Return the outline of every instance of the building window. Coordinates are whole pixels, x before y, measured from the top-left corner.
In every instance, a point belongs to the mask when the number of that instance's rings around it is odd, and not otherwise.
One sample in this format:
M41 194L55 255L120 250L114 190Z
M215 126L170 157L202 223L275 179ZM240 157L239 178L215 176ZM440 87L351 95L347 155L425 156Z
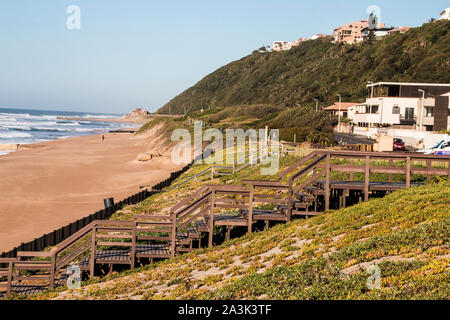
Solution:
M371 108L371 112L369 113L374 114L378 114L379 106L377 105L373 105Z
M398 105L394 105L392 112L392 114L400 114L400 107Z
M434 108L432 107L425 107L425 116L428 117L433 117L434 115Z

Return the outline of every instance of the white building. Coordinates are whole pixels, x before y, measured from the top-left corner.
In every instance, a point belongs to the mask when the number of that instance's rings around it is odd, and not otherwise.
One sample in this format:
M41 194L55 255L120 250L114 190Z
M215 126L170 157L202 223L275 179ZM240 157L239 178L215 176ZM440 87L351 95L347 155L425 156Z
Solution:
M450 94L450 84L403 83L387 82L381 82L367 85L369 93L365 103L359 104L352 107L348 110L349 117L356 126L361 127L385 127L394 126L400 128L414 128L420 131L433 131L450 130L450 106L449 102Z
M439 20L450 20L450 8L448 8L446 9L441 12Z
M293 43L286 41L274 41L272 48L272 51L282 51L289 50L293 47Z

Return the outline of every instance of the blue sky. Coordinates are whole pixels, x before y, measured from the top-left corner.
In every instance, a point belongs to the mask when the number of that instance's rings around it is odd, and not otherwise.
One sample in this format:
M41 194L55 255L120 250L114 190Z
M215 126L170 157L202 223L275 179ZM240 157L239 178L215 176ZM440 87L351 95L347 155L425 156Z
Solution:
M389 26L419 26L433 17L438 18L441 11L448 6L448 1L441 0L423 1L350 0L346 1L330 0L300 1L278 0L184 0L175 1L126 0L0 0L0 107L96 112L125 113L137 107L146 107L151 110L155 110L214 70L232 61L247 55L262 45L271 45L274 40L285 40L290 41L317 33L331 33L335 27L367 17L366 10L369 5L378 5L381 9L381 20ZM69 5L78 5L81 10L81 30L67 30L66 23L68 16L66 10Z

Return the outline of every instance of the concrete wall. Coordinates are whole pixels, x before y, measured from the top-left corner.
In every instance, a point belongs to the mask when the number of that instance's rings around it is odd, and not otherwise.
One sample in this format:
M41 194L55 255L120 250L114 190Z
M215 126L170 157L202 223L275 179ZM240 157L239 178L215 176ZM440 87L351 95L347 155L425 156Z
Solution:
M354 127L354 134L362 135L369 138L376 139L383 134L390 136L394 138L399 138L404 140L407 146L413 147L419 149L425 149L430 148L434 146L439 142L443 140L450 140L449 134L437 134L429 132L419 132L415 130L400 129L380 128L370 128L367 132L367 128Z

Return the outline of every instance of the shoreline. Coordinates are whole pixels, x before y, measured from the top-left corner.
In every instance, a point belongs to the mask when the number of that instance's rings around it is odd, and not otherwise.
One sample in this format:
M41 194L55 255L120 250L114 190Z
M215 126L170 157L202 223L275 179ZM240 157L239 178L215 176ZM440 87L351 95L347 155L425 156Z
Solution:
M57 120L77 121L81 121L102 122L122 123L137 124L144 124L149 121L152 119L150 117L146 118L123 118L125 117L117 118L95 118L75 117L63 116L59 116L58 115Z
M85 136L89 136L105 134L113 132L126 131L138 131L141 126L151 120L142 118L138 119L112 118L108 118L102 119L92 118L74 117L58 116L56 120L77 121L102 122L121 123L130 124L135 126L128 128L122 128L114 130L97 131ZM18 151L25 150L31 148L31 146L38 144L45 143L52 141L56 141L68 139L83 136L70 136L68 137L51 140L32 143L8 143L0 144L0 152L9 152L5 154L0 154L1 156Z
M2 196L0 200L0 253L8 251L22 243L27 242L104 208L103 200L111 197L118 201L138 192L141 185L151 185L168 178L173 171L179 170L182 166L173 164L170 158L170 150L162 151L155 144L157 137L152 132L136 136L130 133L110 133L68 138L25 145L24 149L0 156L0 192ZM150 161L142 162L137 160L138 155L147 152L159 152L163 155ZM102 143L103 134L105 138Z

